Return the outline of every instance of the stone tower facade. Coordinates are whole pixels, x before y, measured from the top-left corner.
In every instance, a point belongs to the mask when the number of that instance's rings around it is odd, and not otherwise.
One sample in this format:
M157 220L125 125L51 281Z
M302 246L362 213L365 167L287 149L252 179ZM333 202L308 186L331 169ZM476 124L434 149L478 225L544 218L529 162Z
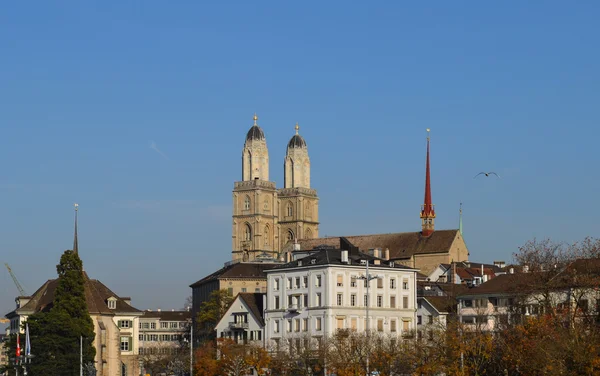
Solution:
M247 133L242 153L242 180L234 184L233 197L232 246L232 261L254 261L263 258L278 258L285 244L296 239L318 238L318 198L316 190L310 188L310 161L306 142L299 134L299 128L296 123L296 133L289 142L284 163L284 188L278 190L274 182L269 181L269 159L266 138L263 131L257 124L258 118L255 114L254 124Z

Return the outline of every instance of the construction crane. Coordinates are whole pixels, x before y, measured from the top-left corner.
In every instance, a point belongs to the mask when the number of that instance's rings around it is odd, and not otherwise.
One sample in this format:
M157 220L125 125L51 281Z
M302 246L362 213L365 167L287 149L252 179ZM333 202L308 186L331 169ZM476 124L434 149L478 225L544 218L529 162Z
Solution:
M22 296L26 296L25 290L24 289L21 285L10 267L6 262L5 265L16 286L19 291L21 297Z

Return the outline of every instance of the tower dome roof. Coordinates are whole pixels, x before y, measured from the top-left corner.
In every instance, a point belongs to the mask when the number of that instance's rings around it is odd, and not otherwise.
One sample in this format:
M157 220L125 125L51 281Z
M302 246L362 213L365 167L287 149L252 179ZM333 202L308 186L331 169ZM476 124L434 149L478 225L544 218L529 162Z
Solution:
M258 117L257 117L256 113L253 118L254 122L254 124L249 130L247 134L246 139L247 141L254 140L264 140L265 136L263 131L257 124Z
M290 140L288 144L288 148L307 148L307 146L306 142L302 136L298 134L299 130L299 126L297 123L295 127L296 133Z

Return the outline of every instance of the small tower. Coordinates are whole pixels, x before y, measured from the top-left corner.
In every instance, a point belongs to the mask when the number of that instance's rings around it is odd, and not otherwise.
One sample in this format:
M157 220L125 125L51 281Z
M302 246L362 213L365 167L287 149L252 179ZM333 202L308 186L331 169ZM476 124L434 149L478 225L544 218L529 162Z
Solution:
M269 158L265 135L263 131L257 124L258 116L254 114L253 119L254 123L247 133L242 154L242 181L258 180L269 181Z
M299 134L299 126L296 122L294 136L288 141L286 156L284 162L284 188L278 191L280 239L280 249L283 250L285 245L292 242L296 239L318 238L318 198L316 190L310 188L310 162L307 144L303 137Z
M284 165L284 188L295 188L297 187L310 188L310 161L308 153L307 145L303 137L299 133L299 126L296 122L295 129L295 135L290 140L287 147L286 155Z
M422 221L422 236L427 237L431 235L434 231L434 220L436 216L434 206L432 203L431 191L430 174L430 137L429 135L430 129L427 129L427 143L426 166L425 189L424 203L421 209L420 217Z

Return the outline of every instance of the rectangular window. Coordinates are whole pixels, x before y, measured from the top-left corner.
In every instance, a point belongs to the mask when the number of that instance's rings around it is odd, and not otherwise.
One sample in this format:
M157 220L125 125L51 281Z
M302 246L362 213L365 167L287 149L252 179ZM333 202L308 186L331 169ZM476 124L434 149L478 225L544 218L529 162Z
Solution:
M233 296L233 288L228 288L228 295Z
M351 287L355 287L357 286L356 281L356 277L351 277L350 287L351 285Z
M305 276L303 278L303 286L301 286L305 288L308 287L308 278L309 277Z
M433 318L435 318L431 315L429 315L428 318L428 324L433 324Z
M315 283L316 287L321 287L322 285L322 279L321 275L317 275L319 276L316 276L316 281Z
M308 294L304 294L306 295L303 295L304 305L304 307L308 307Z
M172 329L176 329L178 326L177 322L171 322L170 324L170 328Z
M160 325L161 329L165 329L168 328L168 324L170 323L166 322L161 322Z
M292 332L292 321L293 320L289 319L287 321L287 327L288 325L287 330L288 332Z
M356 306L356 294L351 294L351 306Z
M417 325L422 325L422 317L423 316L419 315L417 317Z
M317 316L315 323L315 327L317 331L321 331L322 329L322 318L318 317Z
M403 307L404 309L408 309L409 307L409 303L408 296L404 296L403 299Z
M403 332L408 332L409 330L409 321L403 321Z
M315 304L318 308L319 307L322 305L321 302L321 293L317 293L316 296L316 300Z
M377 298L377 307L383 307L383 297L382 295L378 295Z
M280 309L280 300L279 296L275 296L274 299L274 309Z
M277 279L274 279L274 290L277 291L279 290L280 286L279 287L280 282L279 278L275 278Z
M368 300L368 295L364 295L364 305L365 307L368 306L369 301Z
M351 329L355 331L357 330L357 318L351 318Z
M343 275L337 275L337 286L339 287L343 286Z
M396 308L396 297L394 296L390 296L390 308Z
M119 323L120 324L119 327L122 328L131 328L132 324L132 322L128 320L120 320Z
M409 289L409 285L408 280L403 280L403 290L407 290Z
M300 332L300 323L301 325L300 319L296 319L294 320L295 322L295 332Z
M145 335L141 334L139 336L139 341L144 341L144 336Z
M120 340L121 347L121 351L130 351L130 337L121 337Z
M292 307L293 303L293 297L294 296L290 295L288 297L288 308Z
M150 325L150 323L146 323L148 322L144 323L143 322L142 327L144 329L149 329Z
M378 319L377 322L377 331L382 332L383 332L383 319Z
M275 320L274 322L274 326L273 329L274 333L279 333L280 329L280 322L279 320Z
M377 288L383 288L383 279L381 278L377 278Z
M337 325L337 329L343 329L344 327L344 319L342 318L338 318L336 319Z
M295 280L295 287L296 289L300 288L300 277L296 277Z
M343 300L343 294L337 294L337 304L338 306L342 306Z
M247 293L247 288L241 288L241 292L245 293L246 291Z
M396 332L396 320L391 320L390 323L390 331L392 332Z
M308 323L308 318L304 318L303 321L303 331L308 331L309 321Z
M390 278L390 289L395 289L396 287L396 281L393 277L391 280Z
M367 288L368 284L369 281L366 279L363 281L364 287L365 288Z
M292 278L288 278L287 281L287 288L290 289L292 288Z

